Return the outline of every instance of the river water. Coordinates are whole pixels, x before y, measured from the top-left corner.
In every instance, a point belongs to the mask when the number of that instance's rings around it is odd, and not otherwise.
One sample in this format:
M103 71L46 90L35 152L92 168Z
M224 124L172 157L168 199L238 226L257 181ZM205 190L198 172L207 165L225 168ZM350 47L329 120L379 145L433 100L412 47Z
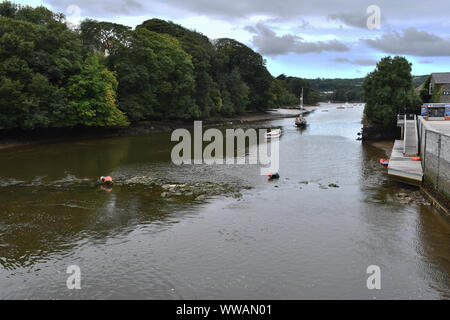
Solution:
M268 182L266 176L260 176L258 165L173 165L170 159L170 134L164 133L143 136L61 143L0 151L0 299L28 298L76 298L215 299L450 299L450 227L426 201L399 201L398 196L406 194L421 200L420 191L387 180L387 170L379 165L379 158L386 156L383 150L356 140L361 124L362 106L336 110L336 105L326 104L307 117L309 125L304 131L296 129L291 118L245 124L244 128L282 128L283 134L280 139L280 180ZM81 269L81 290L68 290L66 268L75 264ZM381 269L381 290L368 290L366 268L375 264ZM100 175L110 175L117 181L112 188L103 188L95 183Z

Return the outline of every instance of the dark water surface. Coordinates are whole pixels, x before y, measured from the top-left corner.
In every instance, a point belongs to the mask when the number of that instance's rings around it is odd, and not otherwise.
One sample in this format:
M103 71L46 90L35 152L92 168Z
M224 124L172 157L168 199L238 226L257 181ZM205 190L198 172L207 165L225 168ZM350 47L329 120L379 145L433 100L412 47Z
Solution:
M450 228L430 206L415 202L404 204L396 199L400 192L420 196L420 192L388 181L386 169L379 166L379 158L385 156L384 151L355 140L361 126L362 107L335 109L336 105L328 105L308 116L308 129L300 131L294 127L292 118L248 124L255 128L278 127L284 129L280 142L280 180L268 182L256 165L174 166L170 160L170 136L164 133L145 136L63 143L0 151L0 298L49 298L250 299L357 299L450 298ZM82 290L69 290L66 286L68 265L79 265L82 275ZM381 290L368 290L366 269L370 264L381 267ZM111 191L103 189L94 182L101 175L112 175L116 182ZM180 184L189 190L161 198L168 184ZM207 191L205 200L199 200L197 190ZM328 187L332 182L340 187Z

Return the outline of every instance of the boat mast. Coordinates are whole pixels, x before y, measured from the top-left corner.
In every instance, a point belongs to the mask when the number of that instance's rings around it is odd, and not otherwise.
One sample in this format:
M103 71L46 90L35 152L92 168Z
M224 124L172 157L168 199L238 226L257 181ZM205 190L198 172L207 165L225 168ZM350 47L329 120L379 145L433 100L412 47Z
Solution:
M300 100L300 109L303 109L303 87L302 90Z

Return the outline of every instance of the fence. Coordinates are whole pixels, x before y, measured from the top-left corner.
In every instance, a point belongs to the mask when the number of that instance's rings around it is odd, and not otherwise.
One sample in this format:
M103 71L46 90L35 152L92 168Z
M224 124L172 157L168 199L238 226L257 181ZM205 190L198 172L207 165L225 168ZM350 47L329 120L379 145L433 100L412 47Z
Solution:
M431 130L427 126L425 120L421 117L418 118L418 132L420 139L420 151L423 170L425 179L432 183L436 189L442 192L448 196L450 196L450 136L448 135Z

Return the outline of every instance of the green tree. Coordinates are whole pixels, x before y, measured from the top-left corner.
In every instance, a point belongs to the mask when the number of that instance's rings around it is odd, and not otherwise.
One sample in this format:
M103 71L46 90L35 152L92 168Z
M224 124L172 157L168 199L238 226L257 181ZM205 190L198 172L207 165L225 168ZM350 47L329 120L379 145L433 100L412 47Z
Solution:
M128 125L127 118L116 106L116 92L118 83L113 73L107 69L104 65L100 64L98 56L88 56L84 64L80 73L71 77L67 87L69 95L69 104L73 110L72 125L81 124L87 126L121 126Z
M241 77L238 69L236 67L231 73L226 76L225 84L226 88L225 90L230 94L230 98L232 106L233 113L237 114L241 114L245 112L247 105L250 103L249 98L249 92L250 90L246 83L241 80Z
M1 127L13 128L15 127L26 128L57 126L66 126L67 115L70 111L67 102L67 97L64 87L72 75L79 73L82 61L81 48L81 43L75 33L69 30L61 24L36 24L24 21L0 17L0 75L4 89L11 83L17 84L14 93L21 92L17 100L1 99L10 105L1 107L2 111L9 110L14 105L15 114L9 114L8 119Z
M202 117L208 117L212 114L218 112L218 106L211 97L214 93L212 92L218 88L211 75L211 62L215 53L214 48L212 44L207 37L202 34L185 28L172 22L168 22L160 19L151 19L144 22L139 26L151 31L163 34L167 34L173 37L177 38L185 52L191 56L192 62L194 69L195 89L194 96L195 104L199 107Z
M285 102L283 105L299 105L300 98L303 90L303 98L304 104L311 105L317 104L320 99L320 95L318 91L311 89L309 80L296 77L287 77L283 74L279 76L278 75L277 79L287 91L284 98Z
M214 45L217 53L214 62L214 79L219 82L223 75L231 73L236 68L238 68L241 78L249 86L249 98L250 102L248 107L253 110L265 110L272 102L273 97L270 91L272 84L272 77L266 68L264 60L261 55L255 52L243 44L235 40L226 38L222 38L215 41Z
M423 86L420 91L419 94L420 97L423 103L427 103L431 101L432 95L429 94L429 88L431 80L431 75L429 75L423 84Z
M123 48L127 48L131 45L132 28L124 25L108 22L100 22L90 19L84 19L81 23L77 30L80 35L84 48L88 50L91 54L103 53L107 52L108 54L113 55Z
M381 128L396 128L396 115L399 113L415 113L419 111L420 101L414 91L411 72L411 64L403 57L397 57L392 58L389 56L382 59L377 65L375 70L367 75L363 83L364 96L366 103L364 111L365 119L368 123Z
M200 117L200 110L192 98L195 86L192 61L189 55L185 53L176 39L166 34L159 34L140 27L133 32L130 48L122 48L116 55L111 57L113 66L117 73L119 84L119 107L134 121L156 118L179 118L184 119Z

